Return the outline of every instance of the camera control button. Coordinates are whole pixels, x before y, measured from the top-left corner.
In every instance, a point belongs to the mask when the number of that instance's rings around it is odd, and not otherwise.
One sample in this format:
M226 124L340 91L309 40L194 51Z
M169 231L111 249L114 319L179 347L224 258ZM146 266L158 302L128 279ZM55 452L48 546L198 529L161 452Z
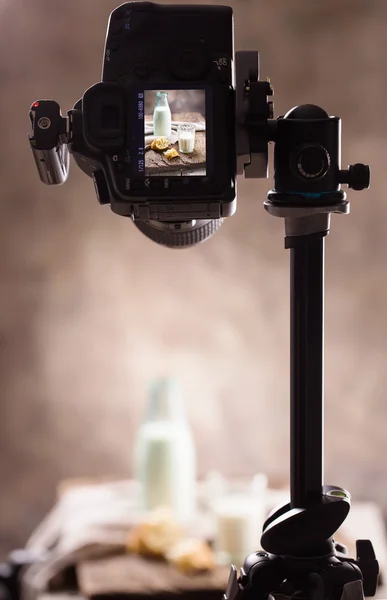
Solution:
M157 177L152 177L151 180L151 189L159 190L163 189L164 185L164 183L163 179L155 178Z
M160 60L156 58L152 58L149 65L151 71L154 72L158 71L161 67L162 66Z
M188 185L186 184L185 184L190 190L192 192L199 190L201 186L200 185L200 180L199 182L200 177L196 176L190 176L185 179L189 179Z
M111 36L109 40L108 41L107 46L110 50L115 51L119 49L120 47L120 41L118 36Z
M182 185L182 178L180 177L171 177L170 180L170 187L174 189L181 189Z
M114 34L121 33L122 27L122 23L118 20L112 20L110 23L109 30L109 34Z
M204 42L200 40L192 40L178 43L171 48L168 53L170 57L167 67L171 74L178 79L187 80L193 80L202 78L210 68L210 60Z
M131 183L131 189L134 190L140 190L144 189L144 182L141 180L133 180Z
M141 64L138 64L134 67L133 72L136 77L140 79L145 79L149 76L150 72L150 71L149 67L145 64L139 63Z

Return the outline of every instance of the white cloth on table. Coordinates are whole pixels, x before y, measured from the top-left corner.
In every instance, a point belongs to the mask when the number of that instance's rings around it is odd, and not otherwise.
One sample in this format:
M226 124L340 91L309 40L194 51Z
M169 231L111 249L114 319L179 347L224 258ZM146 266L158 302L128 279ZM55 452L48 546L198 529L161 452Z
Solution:
M50 581L65 569L82 560L98 558L114 552L124 551L130 529L138 522L139 514L136 505L135 485L133 481L122 481L97 484L87 484L69 488L63 493L54 507L28 540L26 547L34 552L44 554L47 558L44 562L35 564L27 568L23 575L21 585L21 600L34 600L47 590Z
M191 124L195 126L195 130L198 132L202 132L206 131L206 129L205 122L192 122L188 123ZM148 134L152 135L153 133L153 121L147 121L144 126L145 130L145 135L149 135ZM184 121L172 121L171 127L173 132L177 132L178 126L182 124L186 124L188 122Z

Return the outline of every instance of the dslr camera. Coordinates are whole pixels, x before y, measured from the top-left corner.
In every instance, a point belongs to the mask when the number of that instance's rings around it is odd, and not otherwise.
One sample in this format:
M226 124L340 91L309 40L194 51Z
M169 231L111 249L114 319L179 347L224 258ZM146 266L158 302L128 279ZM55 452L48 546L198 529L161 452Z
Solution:
M322 109L309 105L298 107L276 121L273 117L272 88L269 81L259 81L259 52L233 52L233 11L227 6L164 5L147 2L127 2L114 10L110 16L104 52L102 80L87 90L64 118L56 101L40 100L34 102L30 111L32 129L29 139L41 180L48 185L64 183L69 173L69 152L81 170L93 179L100 204L109 204L115 213L131 218L138 229L157 243L171 247L187 247L205 240L219 228L224 218L232 215L236 209L236 174L254 178L268 176L268 142L276 141L274 187L265 206L269 210L273 206L294 203L313 209L316 204L338 205L341 213L343 193L338 191L342 182L361 190L369 184L369 174L359 164L346 171L340 171L340 119L330 116Z
M176 6L154 4L149 2L128 2L115 9L110 16L104 52L102 81L88 89L65 118L61 117L59 105L51 100L36 101L31 108L32 132L30 140L41 179L48 184L63 183L68 173L68 148L78 166L93 179L99 203L110 205L114 213L132 218L137 227L160 243L176 245L190 245L211 235L220 225L222 219L233 214L236 208L235 123L235 98L233 64L233 14L231 8L223 6Z

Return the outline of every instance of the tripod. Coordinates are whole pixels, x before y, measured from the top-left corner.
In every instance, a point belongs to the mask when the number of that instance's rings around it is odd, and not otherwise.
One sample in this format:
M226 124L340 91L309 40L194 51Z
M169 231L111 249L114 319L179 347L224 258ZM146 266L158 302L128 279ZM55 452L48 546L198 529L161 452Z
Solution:
M333 536L344 521L350 509L350 494L342 488L323 485L323 362L324 292L324 241L329 231L331 213L349 213L349 203L339 183L346 183L356 191L369 187L369 167L361 164L352 165L346 170L340 170L340 120L314 105L297 106L275 122L269 121L272 105L268 109L262 96L271 94L268 82L260 82L255 53L238 53L237 68L241 74L237 104L238 125L249 139L248 144L262 159L263 139L275 141L274 161L275 165L274 189L270 191L264 205L269 214L285 219L285 247L290 250L290 299L291 379L290 383L291 433L290 502L273 512L265 522L261 539L262 551L247 556L239 577L235 565L231 569L225 600L267 600L270 596L317 600L362 600L364 596L374 596L377 587L378 567L371 541L357 540L357 559L349 558L345 547L335 544ZM255 177L268 155L260 161L252 159L245 168L247 176Z

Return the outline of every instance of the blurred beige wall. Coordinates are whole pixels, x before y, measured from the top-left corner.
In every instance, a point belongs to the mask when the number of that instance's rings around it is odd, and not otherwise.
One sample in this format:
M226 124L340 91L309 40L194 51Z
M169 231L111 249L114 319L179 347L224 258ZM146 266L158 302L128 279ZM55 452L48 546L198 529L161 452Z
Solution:
M239 210L208 243L188 251L168 251L146 240L130 222L97 205L91 181L73 165L69 182L56 190L40 185L27 142L29 105L37 98L55 98L65 112L100 75L106 23L115 0L0 0L0 229L0 347L1 355L0 482L0 550L22 543L53 501L57 481L64 477L83 475L131 475L132 441L143 408L148 380L165 370L180 376L197 442L199 473L215 467L235 476L265 470L274 478L288 478L288 376L288 255L283 248L283 223L266 215L262 205L271 181L239 181ZM260 49L263 75L270 76L275 89L276 115L304 102L316 103L343 118L343 165L364 160L372 165L372 190L352 195L352 215L334 218L327 246L326 351L326 481L349 487L355 498L375 498L387 511L387 398L387 199L386 192L387 2L380 0L234 0L236 49Z

